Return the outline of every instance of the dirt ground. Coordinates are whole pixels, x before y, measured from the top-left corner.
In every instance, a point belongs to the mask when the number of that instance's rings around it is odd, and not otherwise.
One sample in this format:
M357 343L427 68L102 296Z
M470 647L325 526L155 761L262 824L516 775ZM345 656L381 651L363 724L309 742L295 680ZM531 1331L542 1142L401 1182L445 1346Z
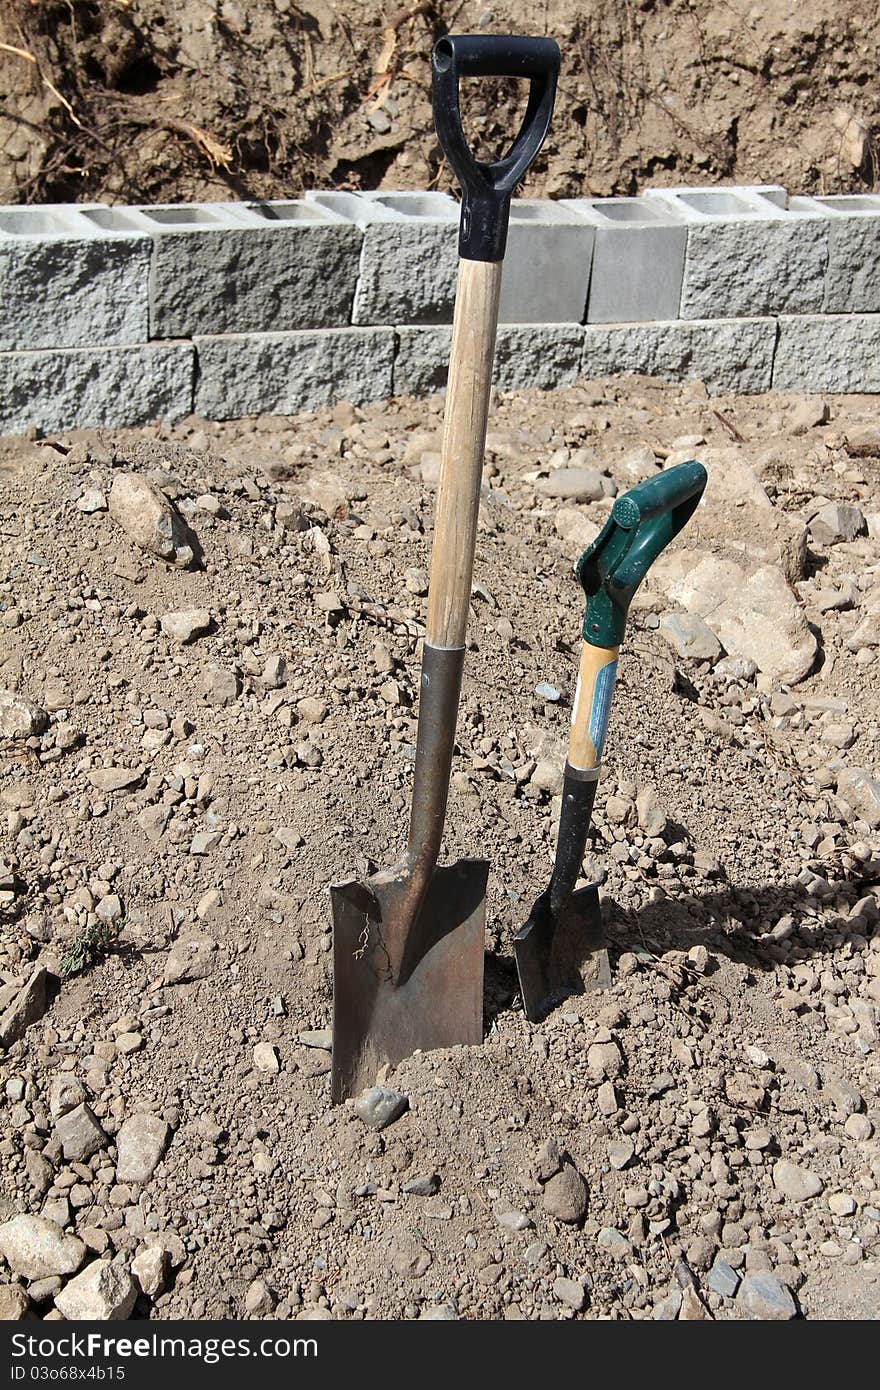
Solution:
M139 1317L476 1318L875 1318L880 1301L880 1099L878 1095L880 733L876 692L880 599L880 435L871 398L720 397L636 379L498 396L493 405L445 858L478 852L490 859L484 1045L411 1057L386 1082L409 1098L405 1114L379 1133L328 1097L331 979L329 882L394 861L408 809L441 398L298 416L0 441L0 752L0 1004L8 1013L40 964L49 970L50 997L1 1058L0 1222L42 1213L115 1270ZM571 566L619 492L661 465L694 454L710 471L706 501L673 552L685 576L721 561L776 587L806 675L773 673L778 643L756 664L731 625L726 655L682 656L666 635L672 570L643 591L630 621L592 834L614 970L611 990L573 999L534 1028L522 1015L510 942L549 875L583 604ZM158 488L196 535L195 562L167 563L132 541L112 500L127 475ZM39 1317L63 1307L69 1269L36 1277L5 1226L0 1302ZM553 497L558 467L592 468L605 481L593 503ZM141 1172L122 1151L133 1124L157 1130Z
M246 4L233 0L3 0L0 15L0 203L102 200L125 203L296 196L308 187L391 188L450 187L431 125L428 55L436 38L449 31L547 32L562 45L563 69L553 130L526 187L531 196L634 194L647 184L782 182L795 192L857 191L877 185L880 106L875 70L880 24L875 0L637 0L558 0L551 5L461 3L378 7L363 0L256 0ZM493 152L509 138L519 108L515 85L483 83L465 100L475 140Z

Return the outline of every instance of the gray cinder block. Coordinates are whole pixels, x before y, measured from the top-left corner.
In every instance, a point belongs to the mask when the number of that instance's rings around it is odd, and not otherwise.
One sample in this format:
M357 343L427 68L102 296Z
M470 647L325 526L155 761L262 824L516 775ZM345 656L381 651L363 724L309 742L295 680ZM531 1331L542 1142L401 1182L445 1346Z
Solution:
M664 321L678 317L687 235L687 228L675 210L651 204L640 198L563 200L563 205L573 210L596 229L586 319L590 323Z
M358 404L391 396L395 333L392 328L347 329L280 333L233 334L195 338L198 367L195 401L195 412L216 420L263 413L290 414L345 400Z
M675 185L662 188L652 188L645 191L648 197L671 194L676 196L695 197L697 206L702 206L703 210L717 215L720 211L719 199L723 202L724 195L731 193L742 195L748 198L758 197L769 201L779 208L784 210L789 204L788 190L783 185L766 185L702 186ZM706 194L710 195L708 200L704 200Z
M811 211L828 217L829 252L823 304L824 312L831 314L880 312L880 195L863 194L791 198L791 210Z
M0 397L0 431L17 434L32 425L47 433L78 427L134 427L162 418L174 420L193 412L194 351L191 343L147 343L129 345L16 352L0 354L0 379L4 384Z
M446 194L435 192L370 192L361 194L314 194L306 196L355 220L364 235L360 272L351 320L355 325L428 324L451 323L456 288L459 205Z
M127 229L104 230L91 220L100 210L54 207L0 207L0 351L136 342L148 337L148 289L151 242Z
M551 389L572 384L579 374L584 329L578 324L552 324L499 325L496 342L494 384L501 389ZM451 340L451 327L402 326L397 329L397 349L395 358L393 387L395 395L421 395L446 388Z
M838 315L780 316L779 333L773 369L773 388L782 391L880 393L880 314Z
M585 328L582 370L590 378L621 373L645 374L674 382L700 378L711 393L739 392L754 393L770 390L777 322L771 318L748 319L695 321L648 324L589 325Z
M362 237L357 227L329 211L301 201L244 204L162 205L125 210L120 214L152 237L153 251L150 285L150 337L173 338L210 334L325 327L348 324L357 279Z
M507 247L503 265L499 317L500 323L582 323L585 314L595 231L573 208L545 199L523 199L512 202Z
M661 203L679 212L687 223L688 236L679 316L683 319L729 318L818 311L822 308L828 251L828 220L812 213L787 211L763 194L740 188L713 188L680 191L649 189L643 197L652 204Z

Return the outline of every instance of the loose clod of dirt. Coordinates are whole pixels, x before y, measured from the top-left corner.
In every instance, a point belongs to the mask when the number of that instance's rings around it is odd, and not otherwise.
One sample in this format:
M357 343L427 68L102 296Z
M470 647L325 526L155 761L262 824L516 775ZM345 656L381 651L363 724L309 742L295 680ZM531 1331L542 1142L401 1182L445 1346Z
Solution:
M870 398L725 397L634 379L496 396L491 413L466 667L444 857L480 852L490 860L485 1043L411 1058L377 1082L390 1093L330 1107L331 946L328 883L394 861L407 819L442 402L401 400L299 416L0 441L0 856L2 1097L0 1299L5 1316L197 1318L859 1318L875 1316L880 1292L878 651L880 647L880 434ZM535 1028L522 1015L510 942L549 876L584 603L571 568L619 493L662 466L696 455L711 478L703 505L633 604L592 833L593 864L602 867L613 987L569 1001Z
M211 0L126 0L108 5L84 0L5 0L0 34L0 203L100 200L125 203L297 196L304 188L450 188L431 119L429 56L434 42L446 32L547 33L558 39L564 59L553 128L526 186L529 196L633 194L648 184L781 181L795 193L857 191L878 183L877 6L871 0L612 0L558 0L542 9L521 0L443 5L436 0L384 9L364 0ZM464 94L468 129L489 153L509 144L524 100L514 84L482 81Z

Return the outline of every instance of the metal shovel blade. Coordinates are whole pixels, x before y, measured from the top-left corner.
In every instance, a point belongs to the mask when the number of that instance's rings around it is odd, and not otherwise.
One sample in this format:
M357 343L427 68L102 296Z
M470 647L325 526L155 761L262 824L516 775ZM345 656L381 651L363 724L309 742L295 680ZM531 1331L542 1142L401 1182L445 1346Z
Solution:
M485 861L465 860L435 869L414 929L406 906L406 874L379 873L364 883L356 881L331 886L334 953L333 1041L331 1091L335 1104L375 1083L378 1070L384 1063L392 1066L415 1051L482 1042L482 1012L486 886L489 866ZM403 940L407 947L398 970L391 968Z
M514 948L525 1013L531 1022L540 1022L560 1003L571 996L609 987L611 983L610 963L603 936L598 892L602 879L575 892L555 918L551 911L549 887L536 901L528 921L514 939Z

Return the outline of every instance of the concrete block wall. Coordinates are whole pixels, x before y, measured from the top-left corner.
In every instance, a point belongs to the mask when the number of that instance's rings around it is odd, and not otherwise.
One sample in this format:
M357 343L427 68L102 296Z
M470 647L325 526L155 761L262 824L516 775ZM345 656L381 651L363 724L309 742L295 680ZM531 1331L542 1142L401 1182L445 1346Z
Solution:
M196 413L211 417L306 411L344 398L361 404L392 394L440 390L445 381L456 280L458 205L442 192L314 192L292 201L124 207L93 205L0 208L0 431L58 431L88 425L126 426ZM649 189L639 198L514 201L503 277L495 379L501 388L563 386L583 376L639 371L675 381L700 376L711 392L781 390L880 392L880 195L792 197L778 184L751 187Z

